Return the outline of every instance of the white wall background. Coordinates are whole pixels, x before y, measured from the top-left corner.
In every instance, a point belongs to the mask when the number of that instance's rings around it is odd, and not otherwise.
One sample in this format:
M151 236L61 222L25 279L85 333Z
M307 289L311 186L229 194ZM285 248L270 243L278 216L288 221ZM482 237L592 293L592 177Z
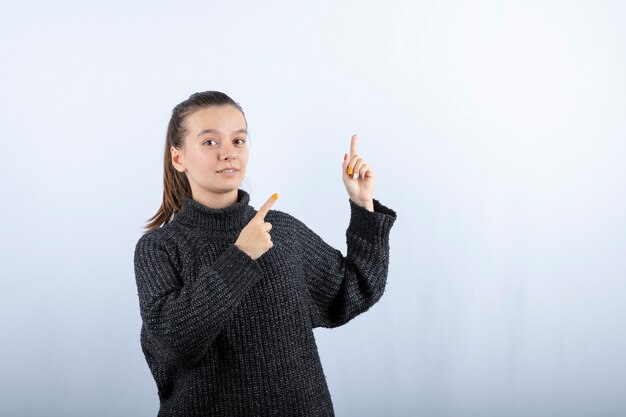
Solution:
M375 197L399 213L391 235L391 261L386 295L371 310L341 328L315 330L337 416L613 416L626 414L626 337L624 332L626 285L626 164L626 5L619 1L509 1L365 1L255 2L3 2L0 6L0 135L2 139L1 189L0 414L6 416L155 416L158 406L157 390L139 346L140 318L131 256L145 220L159 207L162 189L162 154L166 124L173 106L198 90L223 90L244 106L251 130L251 158L243 188L250 192L256 209L274 191L281 195L275 207L299 218L344 253L349 204L339 171L352 134L359 133L359 152L377 172Z

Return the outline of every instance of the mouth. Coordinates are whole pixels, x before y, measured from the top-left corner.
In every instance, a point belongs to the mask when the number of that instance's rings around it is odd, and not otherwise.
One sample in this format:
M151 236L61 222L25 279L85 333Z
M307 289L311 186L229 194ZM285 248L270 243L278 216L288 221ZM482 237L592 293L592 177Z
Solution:
M234 177L238 175L239 170L235 168L228 168L215 172L218 174L225 177Z

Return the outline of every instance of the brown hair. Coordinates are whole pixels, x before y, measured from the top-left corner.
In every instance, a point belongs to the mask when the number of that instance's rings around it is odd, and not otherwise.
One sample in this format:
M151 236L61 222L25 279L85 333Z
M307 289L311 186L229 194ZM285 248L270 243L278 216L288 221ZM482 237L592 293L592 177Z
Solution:
M191 189L186 174L175 169L171 161L171 146L178 148L184 148L185 127L183 124L187 116L200 109L215 106L233 105L241 112L245 119L245 115L241 106L227 95L218 91L206 91L192 94L189 98L174 107L167 129L165 144L163 166L164 170L163 185L163 201L156 214L150 218L144 232L157 228L167 223L171 220L174 213L180 211L184 196L192 196Z

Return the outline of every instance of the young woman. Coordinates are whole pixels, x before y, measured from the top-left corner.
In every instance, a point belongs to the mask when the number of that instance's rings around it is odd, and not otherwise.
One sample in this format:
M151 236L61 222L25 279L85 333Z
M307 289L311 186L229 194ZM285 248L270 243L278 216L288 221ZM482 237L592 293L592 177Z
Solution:
M375 304L384 293L389 263L389 234L397 213L373 198L374 173L357 152L357 136L352 136L349 155L344 155L341 175L348 194L351 217L346 233L347 256L327 244L302 222L287 213L273 209L278 194L273 194L257 211L249 203L250 195L240 188L249 158L247 121L240 105L221 92L209 91L194 94L174 108L168 126L165 145L163 202L135 246L134 265L142 325L140 339L142 350L155 381L160 402L159 416L334 416L333 406L312 330L317 327L331 328L343 325Z

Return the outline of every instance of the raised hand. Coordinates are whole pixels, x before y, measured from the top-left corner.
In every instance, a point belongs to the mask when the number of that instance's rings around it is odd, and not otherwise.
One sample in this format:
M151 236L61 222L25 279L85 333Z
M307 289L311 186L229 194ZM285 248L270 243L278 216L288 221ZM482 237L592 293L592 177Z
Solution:
M350 155L345 154L342 166L342 178L350 199L355 203L373 212L373 194L375 178L373 170L357 153L357 135L353 135L351 139Z
M263 205L256 214L250 221L241 231L235 245L241 250L250 256L254 261L260 257L273 246L273 242L269 233L272 227L271 223L264 221L264 218L279 196L275 192Z

